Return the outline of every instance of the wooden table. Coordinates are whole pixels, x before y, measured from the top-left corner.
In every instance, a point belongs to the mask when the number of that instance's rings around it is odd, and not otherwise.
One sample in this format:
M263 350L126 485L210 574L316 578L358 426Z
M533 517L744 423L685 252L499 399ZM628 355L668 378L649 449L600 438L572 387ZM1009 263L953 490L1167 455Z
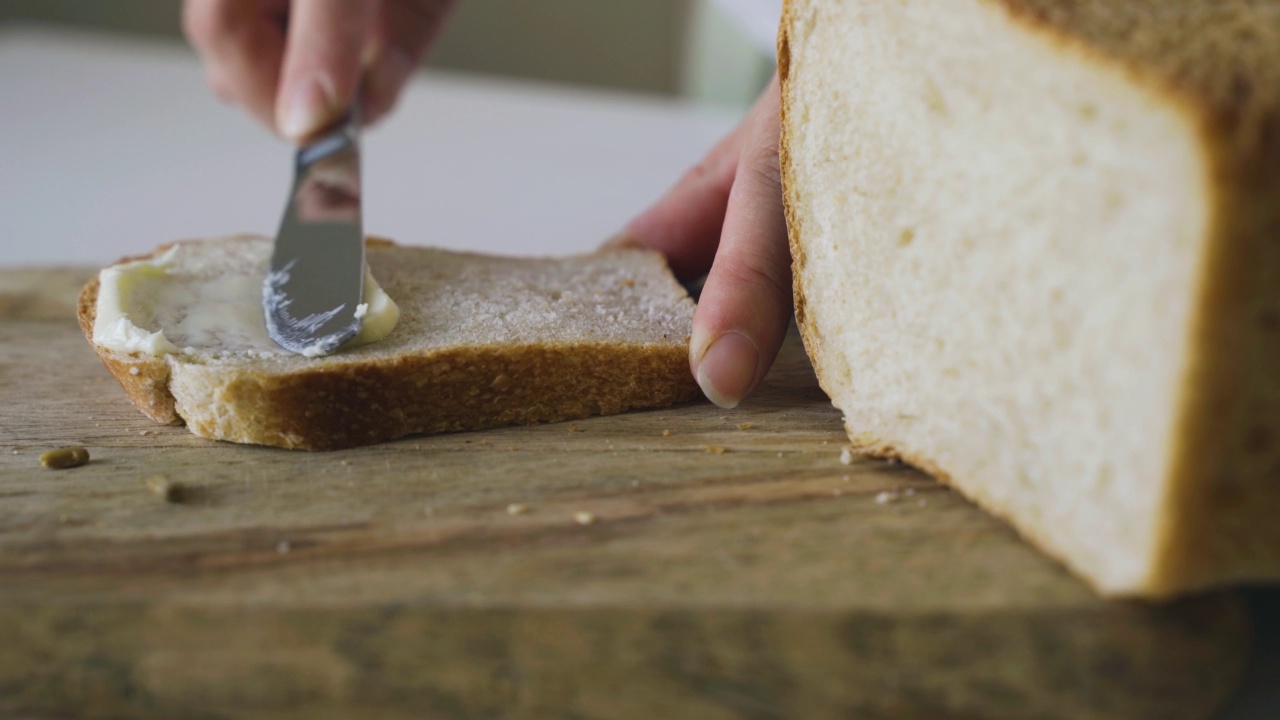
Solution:
M759 394L735 412L703 404L563 424L418 438L350 451L316 454L215 443L150 423L130 405L73 325L73 299L88 270L0 270L0 716L63 718L785 718L1207 718L1232 694L1246 668L1250 632L1246 603L1235 593L1216 593L1161 607L1101 601L1065 571L1021 542L1010 529L914 470L880 462L841 463L842 428L794 340ZM75 443L89 447L94 460L84 467L53 472L37 464L42 450ZM159 474L189 487L187 502L171 504L148 490L143 479Z

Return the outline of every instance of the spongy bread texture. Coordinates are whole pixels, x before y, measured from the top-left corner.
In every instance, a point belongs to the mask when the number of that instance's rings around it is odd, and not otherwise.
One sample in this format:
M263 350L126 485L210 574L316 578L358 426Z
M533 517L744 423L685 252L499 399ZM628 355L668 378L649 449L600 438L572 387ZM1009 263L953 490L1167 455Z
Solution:
M824 387L842 412L855 450L904 459L951 483L1107 594L1164 597L1218 584L1280 577L1280 205L1280 2L1257 0L900 0L788 0L780 34L783 118L782 162L799 325Z
M639 250L614 251L557 259L505 258L371 241L366 254L370 270L401 311L399 323L385 339L314 360L271 347L213 346L167 355L124 354L93 346L138 408L158 422L184 423L197 435L216 439L302 449L333 449L374 443L408 435L563 420L686 401L698 394L687 365L688 341L694 304L657 254ZM241 236L178 243L170 273L196 281L222 273L264 273L272 244L265 237ZM98 285L95 279L84 289L79 306L80 325L91 342Z

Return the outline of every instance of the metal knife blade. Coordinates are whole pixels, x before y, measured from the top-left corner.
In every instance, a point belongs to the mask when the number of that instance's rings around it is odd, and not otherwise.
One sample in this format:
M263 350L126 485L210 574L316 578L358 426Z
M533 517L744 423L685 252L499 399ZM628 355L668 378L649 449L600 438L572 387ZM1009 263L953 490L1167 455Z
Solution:
M362 227L359 136L360 111L354 107L336 127L296 150L294 182L275 241L269 271L264 283L262 300L268 333L274 342L289 351L312 357L330 354L359 333L365 271L364 242Z

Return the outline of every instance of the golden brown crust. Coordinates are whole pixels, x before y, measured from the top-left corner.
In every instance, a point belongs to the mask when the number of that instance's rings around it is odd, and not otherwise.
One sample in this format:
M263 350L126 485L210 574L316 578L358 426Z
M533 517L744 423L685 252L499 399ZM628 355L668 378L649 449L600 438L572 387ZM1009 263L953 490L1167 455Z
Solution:
M697 398L700 392L688 369L687 344L655 345L608 343L564 343L517 346L465 346L282 374L261 373L228 366L189 364L183 366L183 382L191 385L176 392L167 356L122 355L97 346L92 342L98 287L96 276L85 286L78 303L78 322L88 341L137 408L158 422L185 423L198 436L296 449L330 450L376 443L408 435L482 429L507 425L562 421L638 408L663 407ZM147 255L121 259L125 262L152 257L170 247L166 245ZM388 240L370 238L370 247L395 245Z
M528 346L451 348L433 353L278 375L232 371L233 378L212 382L218 389L218 414L179 406L193 433L207 437L297 449L326 450L370 444L414 434L429 434L558 421L618 413L633 408L667 406L695 398L698 390L687 368L687 350L674 346L640 346L616 344L565 344Z
M803 274L807 259L801 240L803 236L802 219L798 210L799 203L791 157L791 118L793 113L789 91L791 63L790 40L788 29L795 9L795 0L788 0L784 3L779 29L777 48L777 71L779 80L780 112L779 162L785 219L788 232L788 241L792 259L792 277L795 319L802 341L811 360L820 385L830 395L830 390L824 378L824 370L818 361L819 337L808 316Z

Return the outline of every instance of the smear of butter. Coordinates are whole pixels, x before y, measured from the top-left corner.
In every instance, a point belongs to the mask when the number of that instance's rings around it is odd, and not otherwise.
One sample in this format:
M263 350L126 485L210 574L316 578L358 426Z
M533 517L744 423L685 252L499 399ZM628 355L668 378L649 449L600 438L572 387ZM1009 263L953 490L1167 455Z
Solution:
M157 257L110 266L100 272L93 340L98 345L117 352L151 354L219 352L290 355L270 339L260 302L266 261L250 263L252 270L199 274L180 271L173 260L180 247L176 245ZM371 343L388 336L399 320L399 308L366 270L361 331L347 346Z

